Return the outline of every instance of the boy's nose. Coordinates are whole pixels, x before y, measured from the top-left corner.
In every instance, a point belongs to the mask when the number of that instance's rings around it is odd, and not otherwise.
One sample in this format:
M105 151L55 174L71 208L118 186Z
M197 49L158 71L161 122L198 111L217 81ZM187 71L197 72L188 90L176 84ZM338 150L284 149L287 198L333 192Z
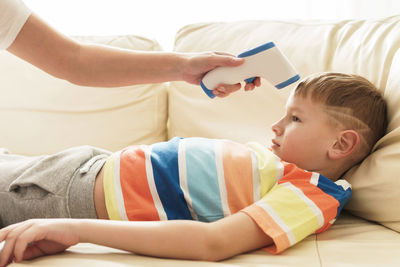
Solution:
M271 128L272 128L272 130L275 134L277 136L281 135L283 133L283 129L279 126L279 122L281 121L278 121L274 123Z

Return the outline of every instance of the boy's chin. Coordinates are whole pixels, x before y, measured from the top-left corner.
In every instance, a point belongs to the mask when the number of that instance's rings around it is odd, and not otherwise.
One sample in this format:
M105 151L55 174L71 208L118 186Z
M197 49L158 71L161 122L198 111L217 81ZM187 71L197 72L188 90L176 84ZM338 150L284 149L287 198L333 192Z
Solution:
M270 149L275 155L281 159L278 147L271 146Z
M281 158L281 153L280 155L279 150L275 149L271 149L272 153L276 154L274 155L276 156L281 160L285 161L285 160Z

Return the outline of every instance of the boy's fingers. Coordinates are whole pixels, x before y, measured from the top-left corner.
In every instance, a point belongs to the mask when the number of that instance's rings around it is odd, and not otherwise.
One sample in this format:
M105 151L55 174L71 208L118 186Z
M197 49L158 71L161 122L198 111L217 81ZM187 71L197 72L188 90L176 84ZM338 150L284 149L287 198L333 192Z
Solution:
M13 224L8 226L1 229L0 230L0 242L4 240L10 231L11 231L17 227L21 224L23 223L16 223L18 224Z
M3 248L0 255L0 266L5 266L7 262L9 262L13 257L14 246L15 244L16 239L7 239L7 240L4 244Z
M8 227L4 229L5 235L3 238L5 241L3 248L0 255L0 266L5 266L9 260L13 258L14 257L14 253L15 245L21 233L23 232L31 226L31 224L27 222L23 222Z
M36 246L28 246L24 252L22 258L22 260L28 260L36 258L44 255L42 251Z
M31 242L34 242L42 239L40 233L37 233L36 228L38 227L30 227L21 233L15 243L14 250L14 255L16 259L17 263L23 260L25 251L28 249L32 250L33 246L32 247L28 247Z

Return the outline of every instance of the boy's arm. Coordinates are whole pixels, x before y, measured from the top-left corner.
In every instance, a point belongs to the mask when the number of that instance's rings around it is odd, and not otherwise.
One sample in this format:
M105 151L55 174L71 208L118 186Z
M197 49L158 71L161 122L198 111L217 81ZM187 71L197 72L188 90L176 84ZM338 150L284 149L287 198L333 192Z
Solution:
M87 242L99 244L130 251L141 254L160 257L203 260L219 260L268 245L271 241L259 228L249 216L243 213L236 214L212 223L206 223L185 220L175 221L151 222L135 222L134 225L130 222L115 222L115 228L109 223L103 221L98 223L94 229L90 223L82 228L81 242ZM99 231L104 234L98 235ZM120 236L126 235L123 239Z
M97 220L53 219L31 220L5 228L0 231L0 240L6 241L0 257L0 266L3 266L14 254L16 260L29 259L44 255L57 253L79 242L87 242L129 251L140 254L152 256L180 259L207 260L212 261L221 260L242 253L266 246L272 243L271 239L265 235L249 216L244 213L240 212L233 215L212 223L205 223L193 221L133 222L128 222Z
M83 45L64 35L55 30L33 13L28 19L13 43L7 50L19 57L52 75L69 81L76 84L90 86L113 87L147 83L154 83L177 80L183 80L190 83L199 84L205 73L219 66L239 66L244 60L225 53L210 53L188 54L161 52L141 52L98 45ZM241 86L235 86L236 91Z

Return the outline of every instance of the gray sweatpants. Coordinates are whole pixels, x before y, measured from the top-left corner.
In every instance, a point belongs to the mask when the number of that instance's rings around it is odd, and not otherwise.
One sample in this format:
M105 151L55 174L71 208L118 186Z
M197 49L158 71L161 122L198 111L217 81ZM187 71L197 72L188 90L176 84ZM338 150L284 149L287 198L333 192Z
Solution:
M53 155L38 156L30 157L10 154L0 151L0 227L2 227L31 218L97 218L94 205L94 187L95 177L105 162L106 158L112 153L104 150L88 146L82 146L65 150Z

